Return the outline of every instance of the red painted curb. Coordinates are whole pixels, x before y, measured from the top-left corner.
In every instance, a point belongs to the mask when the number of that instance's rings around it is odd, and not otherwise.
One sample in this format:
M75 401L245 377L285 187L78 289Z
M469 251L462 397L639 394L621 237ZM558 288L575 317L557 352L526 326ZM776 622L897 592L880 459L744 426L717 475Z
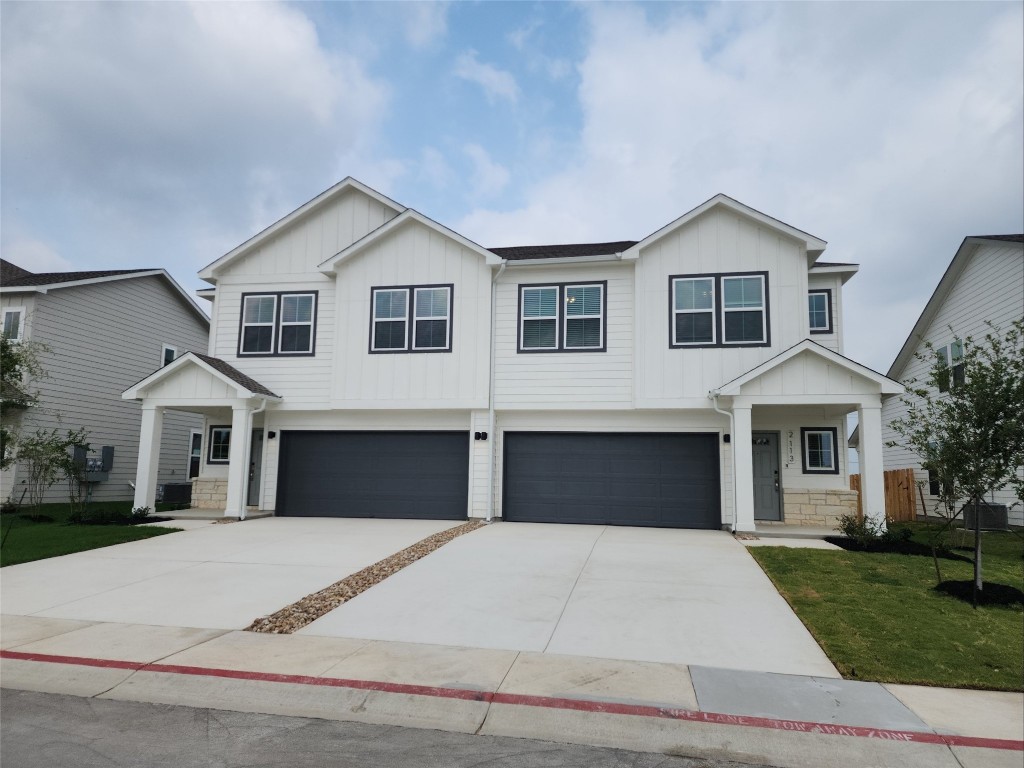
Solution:
M895 730L737 715L613 702L501 693L459 688L437 687L377 681L317 677L152 663L144 663L0 650L0 658L38 662L195 676L354 689L519 706L666 719L817 734L879 739L893 742L935 744L950 746L973 747L1024 752L1024 741Z

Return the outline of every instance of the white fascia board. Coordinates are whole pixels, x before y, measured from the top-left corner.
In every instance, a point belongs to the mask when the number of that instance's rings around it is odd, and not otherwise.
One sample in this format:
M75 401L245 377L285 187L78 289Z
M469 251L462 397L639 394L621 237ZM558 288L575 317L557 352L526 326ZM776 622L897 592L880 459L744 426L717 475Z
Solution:
M638 257L641 250L656 241L697 218L714 207L721 206L754 220L805 244L810 265L824 252L827 242L750 207L726 195L720 193L646 237L623 253L623 258L634 259Z
M199 271L198 276L202 279L213 284L216 284L216 273L229 263L243 255L310 212L351 189L358 190L399 214L404 211L405 207L351 177L346 178L323 192L269 226Z
M824 266L826 267L812 266L809 270L808 275L816 275L837 274L841 275L841 283L844 284L859 271L859 265L849 265L847 266Z
M576 264L585 263L603 263L621 261L623 260L622 254L607 254L603 255L572 257L531 259L520 259L508 260L508 266L512 268L520 266L535 266Z
M195 365L199 367L205 372L233 388L240 398L261 398L270 401L280 401L281 397L254 392L217 370L189 352L186 353L165 366L158 369L122 393L122 400L140 400L144 398L141 391L166 378L174 375L180 369L188 365Z
M809 339L805 339L797 344L710 393L709 396L717 395L724 396L739 396L743 385L786 362L797 355L806 352L818 355L826 360L861 376L879 385L881 394L901 394L905 391L903 386L890 378L839 354Z
M503 259L490 251L448 228L412 209L407 209L400 214L318 265L321 272L328 275L335 274L338 266L355 256L399 228L411 222L417 222L457 242L461 245L483 257L488 265L496 265L502 263Z
M200 289L196 290L195 294L201 298L206 299L211 301L215 298L216 292L216 288L209 288L205 289Z

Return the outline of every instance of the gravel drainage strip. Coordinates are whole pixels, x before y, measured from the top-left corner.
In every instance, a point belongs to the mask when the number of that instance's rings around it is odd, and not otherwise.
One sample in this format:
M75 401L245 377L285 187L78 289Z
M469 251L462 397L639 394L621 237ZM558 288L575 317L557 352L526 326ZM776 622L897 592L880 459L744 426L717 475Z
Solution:
M306 626L322 616L456 538L477 529L484 524L480 521L472 521L432 535L408 547L282 609L269 616L257 618L245 631L281 634L290 634Z

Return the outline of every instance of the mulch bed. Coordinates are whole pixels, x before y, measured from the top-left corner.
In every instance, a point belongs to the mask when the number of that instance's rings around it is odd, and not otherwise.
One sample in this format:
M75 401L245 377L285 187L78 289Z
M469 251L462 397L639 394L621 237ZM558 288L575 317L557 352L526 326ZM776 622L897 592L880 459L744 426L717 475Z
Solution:
M430 536L399 552L373 564L318 592L311 594L271 615L256 619L245 631L281 634L293 633L454 539L480 527L485 523L475 520Z

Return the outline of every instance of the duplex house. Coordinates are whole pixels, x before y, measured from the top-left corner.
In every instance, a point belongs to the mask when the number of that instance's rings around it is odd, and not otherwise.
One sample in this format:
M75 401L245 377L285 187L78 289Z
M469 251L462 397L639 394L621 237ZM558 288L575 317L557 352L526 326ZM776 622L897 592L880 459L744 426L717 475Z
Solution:
M163 269L148 269L36 273L0 259L0 312L5 336L14 341L32 340L44 343L48 350L39 360L48 375L35 384L39 394L37 406L19 416L22 431L86 429L94 456L101 460L104 445L115 449L105 472L92 477L102 479L92 484L91 498L101 501L134 499L141 415L139 406L120 397L125 386L190 350L207 350L210 319L198 305ZM183 482L198 475L203 416L178 411L168 415L160 445L162 458L151 479L156 484ZM19 501L23 496L27 466L13 466L0 477L3 498ZM47 489L44 502L60 502L68 500L68 488L61 482Z
M202 467L194 483L194 501L239 517L252 508L287 515L465 518L751 530L760 522L828 524L857 505L848 485L845 415L857 410L864 435L861 459L865 511L882 516L881 400L902 391L900 384L843 356L842 288L858 267L820 261L826 242L720 194L639 241L486 248L352 179L346 179L210 264L198 274L213 287L199 292L212 303L212 330L207 354L187 354L130 387L123 397L141 401L143 415L136 504L151 503L159 458L158 441L165 415L180 408L205 414Z
M977 343L993 330L991 324L1003 332L1024 317L1024 234L970 236L964 239L886 375L896 380L926 382L934 355L940 355L950 367L950 376L943 388L955 387L963 374L963 366L958 366L966 339L973 338ZM890 442L900 443L900 438L891 427L891 422L906 415L909 406L900 398L891 398L883 404L884 466L886 470L912 468L920 488L918 495L924 505L923 513L935 514L939 491L937 479L921 467L921 458L901 445L889 446ZM1010 488L995 493L990 501L1008 506L1010 523L1024 526L1024 509ZM928 342L933 346L933 353L926 349Z

